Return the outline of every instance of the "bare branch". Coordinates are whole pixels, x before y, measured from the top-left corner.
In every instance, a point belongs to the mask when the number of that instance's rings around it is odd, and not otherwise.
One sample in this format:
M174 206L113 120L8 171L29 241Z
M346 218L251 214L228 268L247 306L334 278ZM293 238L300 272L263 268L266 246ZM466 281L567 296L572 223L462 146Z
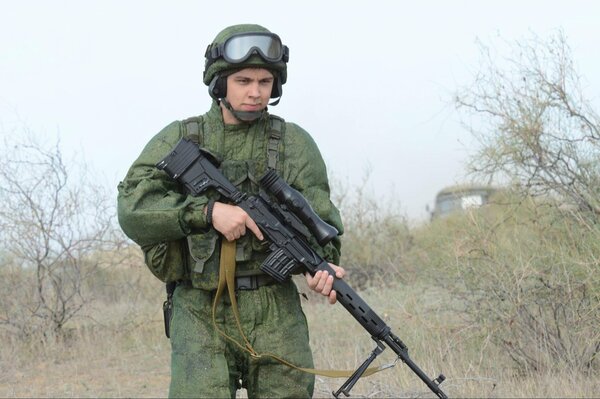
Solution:
M85 163L68 167L65 162L58 143L46 147L30 134L20 141L11 141L7 138L0 149L0 195L4 204L0 212L0 243L15 265L23 271L22 275L29 275L34 288L29 295L21 298L24 302L18 311L27 310L29 321L15 322L19 317L7 313L0 317L0 324L19 326L22 333L36 325L41 329L49 329L59 332L66 323L78 314L91 299L82 290L84 282L91 277L102 264L103 253L121 247L125 241L115 223L116 213L107 191L88 175ZM39 320L41 324L32 323L31 320Z
M474 77L472 84L460 90L455 99L458 108L470 121L465 120L466 126L478 140L480 148L470 163L472 172L487 177L495 177L507 182L520 183L520 187L527 188L528 194L553 196L600 215L600 119L584 96L581 86L581 79L574 66L569 46L561 31L545 41L536 36L509 45L509 56L500 55L494 48L480 44L481 69Z

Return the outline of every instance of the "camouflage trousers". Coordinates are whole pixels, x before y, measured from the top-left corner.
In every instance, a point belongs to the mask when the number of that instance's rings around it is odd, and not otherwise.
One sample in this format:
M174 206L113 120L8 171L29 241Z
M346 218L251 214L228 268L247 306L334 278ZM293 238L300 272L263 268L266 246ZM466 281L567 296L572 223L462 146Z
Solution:
M188 285L179 285L175 291L173 299L174 306L171 327L171 343L172 347L170 397L186 397L235 398L237 389L246 387L249 398L288 397L300 398L312 397L314 386L314 376L288 367L268 357L254 358L234 344L220 336L213 326L212 308L215 292L196 289ZM272 353L300 367L313 368L313 362L306 319L301 307L298 293L293 281L265 286L249 291L238 291L237 299L242 328L249 342L258 353ZM220 329L243 345L243 341L237 329L229 297L226 291L219 300L216 322Z

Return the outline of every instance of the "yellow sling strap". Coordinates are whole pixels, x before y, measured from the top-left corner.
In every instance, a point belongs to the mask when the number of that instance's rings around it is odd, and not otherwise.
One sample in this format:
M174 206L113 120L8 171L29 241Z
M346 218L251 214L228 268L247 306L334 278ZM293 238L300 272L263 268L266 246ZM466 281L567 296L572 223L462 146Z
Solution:
M228 241L222 238L220 258L220 262L219 281L212 308L212 321L214 327L220 335L237 346L242 350L248 352L253 358L269 357L291 368L300 370L307 373L329 377L338 378L351 376L354 371L342 370L323 370L298 367L275 355L268 353L259 354L254 349L243 332L240 320L235 291L235 260L236 246L235 241ZM231 303L232 309L237 327L244 342L243 344L228 335L217 326L216 319L216 311L218 302L226 287L227 288ZM363 376L368 376L387 368L389 366L370 367L364 372Z

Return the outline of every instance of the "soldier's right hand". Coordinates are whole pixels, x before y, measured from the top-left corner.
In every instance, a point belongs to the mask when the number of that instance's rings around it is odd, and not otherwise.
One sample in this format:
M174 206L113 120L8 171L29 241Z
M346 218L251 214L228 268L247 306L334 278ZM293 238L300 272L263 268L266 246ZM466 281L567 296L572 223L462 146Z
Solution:
M237 206L218 202L215 202L212 214L212 226L225 237L228 241L232 241L238 239L246 233L246 227L260 240L264 240L262 233L256 224L244 210Z

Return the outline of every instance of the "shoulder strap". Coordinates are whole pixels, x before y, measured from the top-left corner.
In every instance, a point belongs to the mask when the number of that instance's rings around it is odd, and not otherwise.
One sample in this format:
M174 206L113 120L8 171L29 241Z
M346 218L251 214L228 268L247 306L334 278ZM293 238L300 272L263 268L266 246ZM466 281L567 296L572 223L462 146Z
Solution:
M270 124L269 129L269 136L267 150L268 169L276 169L280 153L279 148L279 144L282 138L285 127L285 120L275 115L269 115ZM203 146L203 120L202 116L186 118L181 122L185 128L184 137L194 142L200 146Z
M202 115L197 117L191 117L186 119L181 122L185 128L184 137L201 146L203 143L203 129L202 125L203 121Z
M279 157L279 143L282 137L285 124L284 119L274 115L270 115L269 141L267 151L268 169L276 169L277 164Z
M273 359L287 367L307 373L335 378L354 376L358 372L350 370L325 370L300 367L272 353L260 353L255 350L243 331L237 301L237 296L235 290L235 275L236 263L235 259L236 247L235 242L230 242L223 239L221 248L218 286L213 300L212 309L212 321L213 327L222 337L238 347L241 351L245 351L249 356L256 360L267 358ZM220 302L220 298L225 291L228 291L231 308L239 334L243 338L243 343L229 335L218 326L216 319L217 307ZM388 365L365 368L363 376L368 376L391 367Z

